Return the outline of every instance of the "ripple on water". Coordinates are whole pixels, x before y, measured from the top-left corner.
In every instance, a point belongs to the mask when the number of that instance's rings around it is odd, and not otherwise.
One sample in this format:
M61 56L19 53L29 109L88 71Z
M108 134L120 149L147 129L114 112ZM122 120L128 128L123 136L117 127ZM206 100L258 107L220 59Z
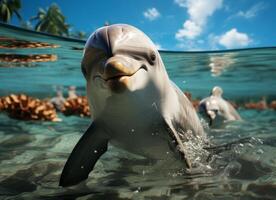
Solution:
M238 143L229 150L214 156L209 164L211 169L200 167L187 175L180 162L156 163L128 153L111 146L106 154L97 163L93 171L85 182L74 187L65 189L58 187L58 182L61 171L70 153L82 134L82 129L86 128L86 120L80 123L81 129L73 117L58 124L44 123L18 122L14 120L7 119L12 127L14 122L19 126L15 129L5 130L0 136L0 167L1 171L0 178L0 188L1 194L0 198L5 197L12 199L64 199L68 198L85 199L111 199L166 199L229 199L233 198L262 199L273 199L276 177L276 150L274 140L275 127L261 127L269 125L265 123L251 125L249 122L228 125L222 129L211 130L209 135L216 144L223 144L238 140L246 136L256 136L250 143ZM192 157L196 158L203 153L203 158L206 152L198 148L201 143L195 137L193 143L188 144ZM195 158L194 162L200 165L201 161ZM73 126L71 121L75 121Z

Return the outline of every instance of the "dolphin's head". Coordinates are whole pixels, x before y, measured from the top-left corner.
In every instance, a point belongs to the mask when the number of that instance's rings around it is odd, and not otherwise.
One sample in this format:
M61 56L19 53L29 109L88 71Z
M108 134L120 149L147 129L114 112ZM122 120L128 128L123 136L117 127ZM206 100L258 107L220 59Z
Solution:
M150 85L149 82L153 82L157 79L165 79L167 76L164 66L158 51L153 43L143 32L132 26L123 24L114 24L116 25L106 26L95 31L89 38L86 43L82 63L82 71L87 81L87 94L90 99L90 103L97 104L97 102L104 102L109 96L124 95L144 89ZM161 77L159 72L157 77L157 70L162 70Z
M200 100L199 109L199 113L208 121L210 126L213 126L218 124L225 119L225 108L224 110L225 105L224 100L223 101L221 94L222 96L223 91L220 87L216 86L212 89L211 94L211 96L206 98L201 101Z

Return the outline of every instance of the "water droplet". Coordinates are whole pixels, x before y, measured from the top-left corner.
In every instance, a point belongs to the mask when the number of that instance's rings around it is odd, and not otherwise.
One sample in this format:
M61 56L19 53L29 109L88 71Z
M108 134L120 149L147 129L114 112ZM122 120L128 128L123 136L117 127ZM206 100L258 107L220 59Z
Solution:
M139 193L139 190L136 190L132 193Z
M209 165L206 165L207 170L208 169L212 169L213 168Z
M85 166L81 166L81 169L85 168L83 167Z
M96 150L94 150L95 155L97 153L99 152Z
M252 148L255 147L250 143L247 144L247 145Z
M257 138L257 141L261 144L263 144L263 141L261 139Z
M194 160L197 162L200 161L200 157L198 157Z
M158 110L156 102L154 102L152 103L152 107L153 107L157 110Z
M265 152L261 149L258 149L257 152L259 154L263 154Z

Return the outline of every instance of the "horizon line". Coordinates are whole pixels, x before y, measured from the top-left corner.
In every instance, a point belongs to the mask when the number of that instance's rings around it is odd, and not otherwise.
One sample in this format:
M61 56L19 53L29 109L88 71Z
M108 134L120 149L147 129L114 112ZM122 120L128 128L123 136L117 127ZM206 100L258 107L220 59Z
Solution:
M261 46L259 47L254 47L242 48L232 49L214 50L200 50L190 51L182 50L184 51L178 50L157 50L161 53L222 53L229 52L246 51L251 50L270 49L276 49L276 46ZM37 35L41 35L50 37L60 39L67 41L69 41L83 43L85 44L86 40L79 39L75 38L68 37L56 35L44 32L40 32L33 30L27 29L13 25L1 22L0 21L0 26L7 27L5 28L13 29L30 33Z

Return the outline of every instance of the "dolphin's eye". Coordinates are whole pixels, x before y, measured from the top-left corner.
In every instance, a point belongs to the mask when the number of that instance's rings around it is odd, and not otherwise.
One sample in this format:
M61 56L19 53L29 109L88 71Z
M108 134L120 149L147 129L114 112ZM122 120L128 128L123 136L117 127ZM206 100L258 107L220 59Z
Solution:
M151 51L150 54L150 58L153 63L156 59L156 55L154 51Z
M218 113L218 109L213 109L213 110L215 113L216 115Z

